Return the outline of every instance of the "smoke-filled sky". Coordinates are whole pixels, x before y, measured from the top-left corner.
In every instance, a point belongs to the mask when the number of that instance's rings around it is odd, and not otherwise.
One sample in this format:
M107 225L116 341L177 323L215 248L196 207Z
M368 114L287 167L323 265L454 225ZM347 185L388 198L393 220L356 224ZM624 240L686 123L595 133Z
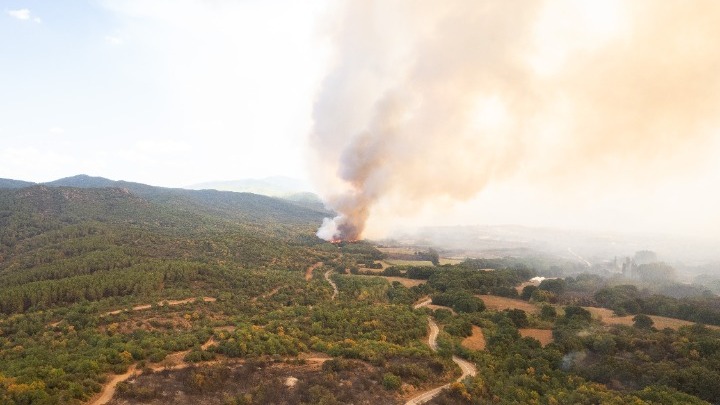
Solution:
M177 187L203 181L283 175L310 179L341 217L326 224L324 237L383 236L401 227L423 224L512 224L667 233L720 238L720 70L720 3L713 0L494 1L474 0L423 1L397 0L375 1L86 0L67 3L44 0L3 0L0 20L0 177L40 181L81 173Z
M317 151L317 172L324 178L331 203L342 215L326 222L318 235L330 239L351 239L385 233L405 221L398 214L433 223L511 222L570 227L616 228L673 232L716 232L720 223L717 212L720 111L720 25L720 3L712 1L551 1L476 1L408 2L350 2L337 14L332 33L334 48L332 69L326 77L315 108L312 141Z

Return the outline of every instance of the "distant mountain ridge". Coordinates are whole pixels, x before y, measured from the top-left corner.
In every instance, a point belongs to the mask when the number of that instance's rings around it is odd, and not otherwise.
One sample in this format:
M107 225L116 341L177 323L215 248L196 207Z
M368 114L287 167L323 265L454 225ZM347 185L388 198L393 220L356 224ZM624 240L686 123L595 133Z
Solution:
M28 187L36 184L36 183L18 180L0 178L0 188L19 188Z
M257 194L279 197L300 193L306 193L311 190L311 186L307 183L299 179L281 176L274 176L257 179L245 179L226 181L205 182L186 186L185 188L196 190L209 189L224 191L249 192Z
M297 179L279 176L262 179L250 179L233 181L200 183L186 188L166 188L121 180L115 181L106 178L82 174L47 182L39 183L10 179L0 179L0 188L22 188L37 185L57 187L96 188L116 187L124 188L142 197L154 199L164 199L174 196L190 196L211 195L215 192L223 192L246 193L277 198L290 202L295 205L321 212L328 213L321 200L316 194L306 191L309 187L307 184Z
M40 184L8 179L0 183L0 189L18 189L37 187L95 189L114 188L126 191L135 196L152 203L167 206L190 213L198 213L222 217L248 223L264 224L270 222L291 225L307 225L319 222L330 213L319 205L310 204L250 193L212 190L192 190L177 188L168 188L152 186L140 183L110 180L106 178L83 175L78 175Z

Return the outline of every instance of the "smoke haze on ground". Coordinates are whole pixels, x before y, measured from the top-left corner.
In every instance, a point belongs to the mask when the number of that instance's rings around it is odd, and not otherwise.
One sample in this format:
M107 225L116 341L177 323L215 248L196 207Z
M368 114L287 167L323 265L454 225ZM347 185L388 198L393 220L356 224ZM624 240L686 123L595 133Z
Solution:
M329 206L340 216L326 220L317 235L329 240L381 236L394 228L416 224L497 223L685 233L716 237L720 218L714 208L720 201L715 185L720 181L720 165L715 158L720 150L720 49L714 43L720 35L720 3L709 1L506 2L478 1L416 2L399 0L383 2L346 1L327 18L325 28L333 50L332 65L317 96L311 137L312 169Z

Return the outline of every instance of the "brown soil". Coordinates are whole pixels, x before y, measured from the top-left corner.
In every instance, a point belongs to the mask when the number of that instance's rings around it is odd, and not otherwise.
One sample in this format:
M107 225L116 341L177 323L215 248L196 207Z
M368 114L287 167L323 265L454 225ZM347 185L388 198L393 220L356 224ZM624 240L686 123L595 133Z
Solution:
M305 280L308 281L312 280L313 276L313 271L319 267L323 265L323 262L318 262L307 268L305 275Z
M520 335L523 337L531 337L538 340L542 346L545 346L553 341L552 330L538 329L533 329L526 328L522 329L519 329Z
M462 345L467 348L473 350L484 350L486 346L486 341L482 330L480 327L473 325L472 328L472 335L466 338L462 341Z
M157 303L158 306L163 306L167 304L169 306L174 306L189 303L195 302L197 298L191 297L193 298L189 298L181 300L165 300ZM139 305L132 308L133 311L137 311L149 309L153 306L149 304L145 304L143 305ZM121 309L117 310L111 311L101 315L102 316L114 315L122 313L126 309ZM211 297L203 297L203 302L215 302L217 298Z
M524 312L535 314L539 312L539 308L536 306L522 300L488 295L476 295L477 297L482 299L488 309L501 311L507 309L520 309L526 311Z

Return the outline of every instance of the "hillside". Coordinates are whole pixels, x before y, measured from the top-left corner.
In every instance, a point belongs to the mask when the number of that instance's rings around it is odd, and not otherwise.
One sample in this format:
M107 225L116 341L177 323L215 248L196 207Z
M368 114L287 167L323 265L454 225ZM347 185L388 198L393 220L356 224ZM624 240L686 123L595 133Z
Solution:
M434 403L531 403L538 398L547 398L547 403L707 404L720 402L720 392L712 382L720 378L720 331L688 322L660 331L650 325L625 325L599 320L573 302L581 288L585 296L615 297L608 306L626 306L624 295L608 294L606 280L583 278L542 282L524 302L518 299L518 287L546 266L544 260L508 258L481 259L440 266L392 266L381 271L384 254L368 242L329 244L313 235L325 212L273 198L245 193L168 189L79 175L47 184L16 188L0 188L0 403L5 404L245 404L400 404L417 397L437 396ZM478 368L478 374L455 384L465 363ZM662 300L663 305L686 309L703 302ZM633 299L650 307L658 298L637 293ZM466 348L465 338L482 335L483 345ZM498 298L513 304L508 309L494 306ZM566 285L566 295L556 289Z

